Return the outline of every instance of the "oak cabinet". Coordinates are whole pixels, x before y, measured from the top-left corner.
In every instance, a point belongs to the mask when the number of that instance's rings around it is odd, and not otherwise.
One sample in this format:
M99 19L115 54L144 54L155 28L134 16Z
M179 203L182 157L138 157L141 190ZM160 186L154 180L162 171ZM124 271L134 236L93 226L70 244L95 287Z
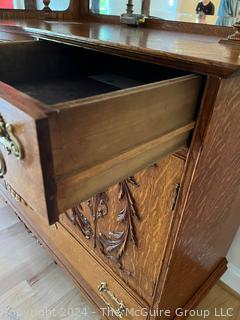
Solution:
M23 28L28 35L38 37L39 41L0 43L0 192L28 227L44 245L96 307L104 319L176 319L176 308L193 309L228 267L225 256L240 222L238 190L240 183L240 115L239 108L240 94L239 51L235 48L226 48L216 42L216 37L177 32L145 28L132 29L124 26L87 22L63 25L52 22L27 21ZM165 317L161 310L170 311Z

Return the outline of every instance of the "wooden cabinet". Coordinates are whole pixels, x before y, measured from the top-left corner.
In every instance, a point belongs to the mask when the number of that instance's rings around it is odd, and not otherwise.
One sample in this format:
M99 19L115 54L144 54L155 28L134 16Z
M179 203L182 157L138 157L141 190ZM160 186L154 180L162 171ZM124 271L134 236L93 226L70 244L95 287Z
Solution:
M20 43L0 43L0 50L0 176L0 192L25 223L69 274L99 311L103 319L180 319L176 315L176 308L193 309L227 268L226 253L240 222L238 192L240 181L240 116L239 109L240 93L239 52L237 48L226 48L216 42L216 37L177 32L162 31L145 28L132 28L86 22L62 26L57 24L33 22L27 21L24 27L27 34L43 40Z

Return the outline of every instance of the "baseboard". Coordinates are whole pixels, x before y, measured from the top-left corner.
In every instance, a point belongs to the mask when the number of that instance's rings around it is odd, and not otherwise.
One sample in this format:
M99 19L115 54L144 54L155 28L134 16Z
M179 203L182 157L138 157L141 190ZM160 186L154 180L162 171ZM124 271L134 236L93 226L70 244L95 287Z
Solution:
M228 269L224 274L221 279L222 282L224 283L233 290L239 294L240 294L240 269L235 266L229 262L228 265Z

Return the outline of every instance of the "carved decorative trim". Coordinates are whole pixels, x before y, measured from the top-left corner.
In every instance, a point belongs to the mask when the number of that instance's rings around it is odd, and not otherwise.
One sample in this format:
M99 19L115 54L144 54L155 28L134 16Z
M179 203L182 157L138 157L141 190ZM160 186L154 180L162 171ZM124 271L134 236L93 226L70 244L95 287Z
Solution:
M92 238L93 234L93 230L90 223L86 217L84 215L83 210L81 205L78 206L73 208L67 212L66 211L66 215L69 220L73 225L77 226L82 233L85 238L89 240L90 239Z
M231 35L227 38L230 40L236 41L240 41L240 21L238 22L236 22L233 26L235 32L233 32L235 33Z
M88 207L91 213L93 224L85 217L82 205L73 208L66 213L68 220L79 229L85 238L89 240L93 238L94 244L94 248L98 248L104 256L113 261L118 265L119 269L131 275L132 273L123 268L122 259L130 242L135 246L137 246L137 239L135 222L140 219L135 200L131 192L130 186L137 187L139 186L133 177L131 177L119 183L119 190L118 197L120 202L123 203L123 209L117 213L117 221L123 224L124 229L120 231L112 231L107 235L102 233L98 225L99 219L103 219L108 213L108 197L106 192L99 193L88 200L85 203Z
M94 228L94 248L96 248L97 244L97 236L98 220L105 217L108 213L108 205L107 207L108 198L107 194L104 192L100 193L99 193L87 201L87 205L89 208L91 212L93 220Z
M21 195L17 193L11 185L5 181L4 180L5 187L6 189L12 197L12 198L16 199L14 200L25 205L26 206L27 206L32 209L28 204L21 196Z
M114 261L118 264L119 268L124 271L131 275L131 273L123 268L122 262L122 258L125 253L130 242L137 247L137 240L135 224L135 220L139 220L139 215L135 201L133 197L129 186L131 185L135 187L139 186L133 177L131 177L119 183L119 200L124 203L124 207L117 215L117 221L123 223L126 228L122 231L117 231L109 232L108 236L100 232L97 237L97 238L101 252L108 258Z

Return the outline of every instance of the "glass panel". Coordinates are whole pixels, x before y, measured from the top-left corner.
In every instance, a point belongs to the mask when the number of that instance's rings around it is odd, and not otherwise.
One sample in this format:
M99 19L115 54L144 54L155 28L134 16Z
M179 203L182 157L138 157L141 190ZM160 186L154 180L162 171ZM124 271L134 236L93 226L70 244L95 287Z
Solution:
M45 2L43 0L0 0L0 9L18 9L35 10L33 9L42 10L45 6L43 2ZM70 4L70 0L51 0L49 6L50 9L54 11L64 11L68 9Z
M209 24L226 25L230 26L237 20L239 16L240 6L240 0L175 0L151 0L150 15L156 17L169 20L173 20L189 22L193 22Z
M120 16L121 14L126 12L126 7L127 1L125 0L90 0L90 9L92 13L98 14L115 15ZM134 2L133 0L134 6L134 13L139 14L141 13L142 1L143 0L135 0Z

